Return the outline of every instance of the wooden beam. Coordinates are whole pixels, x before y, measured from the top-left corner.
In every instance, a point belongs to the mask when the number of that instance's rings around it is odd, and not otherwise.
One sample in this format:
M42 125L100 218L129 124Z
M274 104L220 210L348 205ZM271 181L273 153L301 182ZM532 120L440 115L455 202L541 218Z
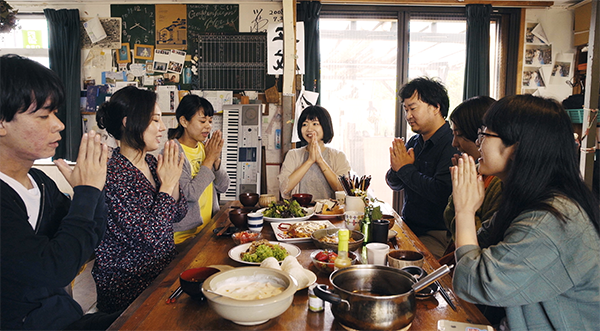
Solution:
M600 185L599 183L593 183L594 155L594 149L597 145L596 129L597 121L591 122L592 113L590 109L598 110L599 106L598 102L600 86L600 16L600 0L592 0L590 28L589 30L588 53L586 79L585 86L584 107L585 107L582 125L582 134L586 136L581 142L582 151L580 154L580 169L585 182L592 189L594 185Z
M495 7L531 8L546 8L554 5L554 1L520 1L488 0L466 0L462 1L456 0L323 0L322 4L349 4L347 5L355 4L378 5L398 5L421 6L464 6L468 4L489 4ZM301 1L308 1L306 0L298 0Z

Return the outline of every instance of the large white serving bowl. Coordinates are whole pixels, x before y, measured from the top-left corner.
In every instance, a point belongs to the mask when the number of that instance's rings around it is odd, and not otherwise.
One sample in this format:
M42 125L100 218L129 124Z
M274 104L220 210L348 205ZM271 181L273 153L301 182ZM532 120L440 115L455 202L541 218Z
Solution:
M240 325L256 325L264 323L271 319L280 315L286 311L292 303L297 287L297 282L285 272L276 269L256 267L242 267L217 273L205 280L202 287L202 292L208 300L210 307L222 317ZM253 300L240 300L220 295L208 291L215 291L223 284L231 282L241 281L249 278L254 279L268 280L284 287L284 292L268 298Z

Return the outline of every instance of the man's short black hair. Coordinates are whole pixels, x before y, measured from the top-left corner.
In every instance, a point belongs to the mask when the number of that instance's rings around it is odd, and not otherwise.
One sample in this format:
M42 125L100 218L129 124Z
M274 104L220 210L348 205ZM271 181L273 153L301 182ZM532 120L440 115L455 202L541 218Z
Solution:
M411 98L416 91L420 100L435 107L439 107L440 112L444 119L447 117L449 108L449 99L446 87L440 82L428 77L420 77L410 81L401 88L399 95L402 101L406 99Z
M65 98L63 85L56 73L37 62L14 54L8 54L0 57L0 119L9 122L14 118L15 114L27 111L32 104L35 106L34 112L43 107L48 99L50 99L50 109L54 110L63 104Z

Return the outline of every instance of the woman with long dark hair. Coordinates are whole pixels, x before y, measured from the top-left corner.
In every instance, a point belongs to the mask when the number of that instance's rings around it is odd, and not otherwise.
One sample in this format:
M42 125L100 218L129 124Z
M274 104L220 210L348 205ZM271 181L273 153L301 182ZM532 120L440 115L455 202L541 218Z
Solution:
M186 158L179 182L181 188L188 202L188 213L182 221L174 224L175 245L179 244L190 238L192 238L200 231L205 220L210 220L213 214L219 211L218 193L224 193L228 188L230 181L224 167L221 167L221 152L224 143L220 129L211 134L214 111L212 104L206 99L195 95L186 95L181 101L176 111L177 127L169 130L169 139L174 139L178 146L181 153L185 154Z
M456 211L456 267L453 280L454 289L459 296L470 302L506 308L506 321L511 330L559 329L564 330L593 330L600 325L600 242L599 232L600 214L598 203L581 178L571 123L568 114L556 101L528 95L504 97L493 105L484 117L484 126L479 133L480 156L479 169L480 174L499 176L503 182L503 192L497 214L476 233L474 215L484 197L483 182L472 157L464 155L457 166L452 167L453 194Z

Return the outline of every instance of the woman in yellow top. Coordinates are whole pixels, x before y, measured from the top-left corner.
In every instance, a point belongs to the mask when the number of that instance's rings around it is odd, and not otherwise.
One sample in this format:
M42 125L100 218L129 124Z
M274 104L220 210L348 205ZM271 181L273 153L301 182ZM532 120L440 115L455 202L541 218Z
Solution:
M214 109L210 102L204 98L194 95L187 95L181 101L176 111L178 126L168 132L169 139L175 139L179 144L180 150L184 152L187 160L184 164L180 180L180 186L188 202L188 212L184 219L179 222L173 224L175 244L179 244L194 236L200 231L205 220L210 220L213 214L219 210L219 205L217 193L224 193L228 188L230 180L225 170L221 165L220 157L223 145L222 132L218 130L211 134Z

